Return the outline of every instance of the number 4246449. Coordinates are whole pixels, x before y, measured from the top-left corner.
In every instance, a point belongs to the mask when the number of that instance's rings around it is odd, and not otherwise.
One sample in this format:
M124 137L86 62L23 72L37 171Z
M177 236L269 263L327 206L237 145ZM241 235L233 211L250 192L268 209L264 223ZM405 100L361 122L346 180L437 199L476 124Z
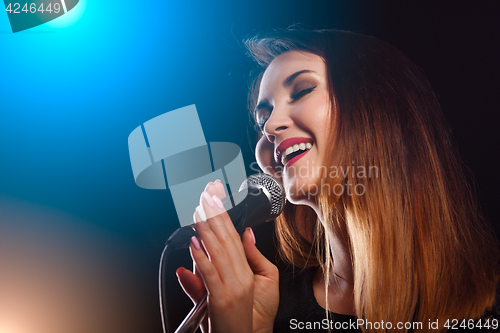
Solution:
M33 3L32 2L28 8L28 3L26 3L21 10L21 5L18 3L9 3L6 9L7 12L12 13L19 13L23 12L28 13L36 13L37 11L41 13L46 12L50 12L51 14L54 10L54 13L59 13L61 9L61 7L59 3L55 3L52 7L52 3L49 3L44 9L44 4L42 3L37 9L37 4Z

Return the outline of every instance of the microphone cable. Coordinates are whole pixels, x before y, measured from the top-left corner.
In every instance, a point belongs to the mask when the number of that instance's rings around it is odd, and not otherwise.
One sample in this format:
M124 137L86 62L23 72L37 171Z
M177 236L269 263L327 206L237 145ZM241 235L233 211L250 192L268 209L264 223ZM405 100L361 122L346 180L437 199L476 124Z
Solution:
M171 321L169 321L167 303L167 287L166 289L167 281L167 264L171 253L179 249L188 248L192 237L197 235L195 229L188 225L177 229L168 239L161 255L159 270L159 287L160 309L163 331L165 333L174 332Z

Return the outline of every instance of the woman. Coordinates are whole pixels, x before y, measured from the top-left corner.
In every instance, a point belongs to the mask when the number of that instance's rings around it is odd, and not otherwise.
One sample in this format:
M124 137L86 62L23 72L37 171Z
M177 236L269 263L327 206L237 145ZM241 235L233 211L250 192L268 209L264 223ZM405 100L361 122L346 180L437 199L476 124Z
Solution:
M465 323L483 326L488 318L491 325L498 277L499 252L491 231L483 220L446 126L437 100L423 73L395 48L374 38L349 32L332 30L310 31L289 29L258 36L245 42L250 54L261 65L251 91L251 108L262 135L257 145L256 156L259 166L266 172L282 179L289 203L276 223L280 254L302 272L278 277L277 269L255 249L252 230L246 230L241 240L219 204L225 193L220 182L208 184L195 214L197 224L197 230L207 255L194 237L190 251L196 264L196 275L184 269L178 271L179 280L193 301L199 300L207 288L209 295L209 325L213 332L265 332L301 329L354 329L341 323L356 321L356 329L366 332L398 331L409 332L445 331ZM326 317L328 325L312 326Z

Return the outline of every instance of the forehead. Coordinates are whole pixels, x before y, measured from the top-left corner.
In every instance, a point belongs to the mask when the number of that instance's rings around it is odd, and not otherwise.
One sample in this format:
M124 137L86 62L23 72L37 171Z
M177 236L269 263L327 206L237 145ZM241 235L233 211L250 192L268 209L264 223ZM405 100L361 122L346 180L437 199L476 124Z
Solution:
M290 51L283 53L274 59L267 68L264 73L261 82L259 92L259 96L262 96L267 91L281 87L284 80L293 73L303 70L310 70L315 72L323 78L326 78L326 66L323 59L319 55L305 51Z

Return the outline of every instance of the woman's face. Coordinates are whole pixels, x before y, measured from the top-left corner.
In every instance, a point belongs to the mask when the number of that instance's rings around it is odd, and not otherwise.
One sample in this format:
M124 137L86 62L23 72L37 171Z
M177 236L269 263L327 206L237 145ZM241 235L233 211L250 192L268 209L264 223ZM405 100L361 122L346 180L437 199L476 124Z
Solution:
M286 192L289 201L296 204L314 204L313 198L321 192L321 180L318 167L324 164L325 157L330 149L328 139L328 132L330 121L330 100L327 82L326 65L320 56L309 52L289 51L280 55L273 60L264 73L260 87L256 110L256 121L261 127L263 135L257 144L256 151L256 158L259 165L265 172L282 179Z

